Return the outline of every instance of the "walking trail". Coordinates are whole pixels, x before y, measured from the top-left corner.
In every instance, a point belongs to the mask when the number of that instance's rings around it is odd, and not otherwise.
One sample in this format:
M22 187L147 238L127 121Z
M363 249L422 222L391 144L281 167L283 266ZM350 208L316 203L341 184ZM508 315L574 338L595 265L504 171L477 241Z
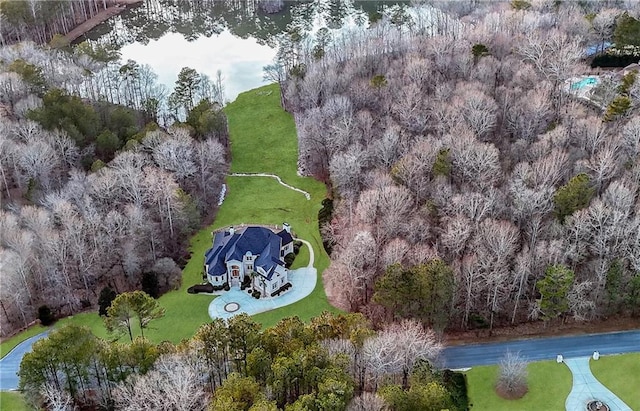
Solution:
M308 201L311 198L309 193L305 191L295 187L283 182L281 178L275 174L261 173L232 173L228 176L239 177L268 177L276 179L280 184L292 190L302 193Z
M567 411L571 411L586 410L588 402L595 401L601 401L609 406L611 411L631 411L631 408L596 379L592 373L589 365L590 357L582 357L578 358L565 359L564 362L572 372L573 376L573 384L572 389L564 404Z
M292 286L290 290L277 297L255 299L245 291L235 288L220 295L211 302L208 309L208 314L212 319L217 318L227 319L235 315L242 313L252 315L272 310L286 306L298 301L310 295L316 286L317 278L317 270L314 266L315 257L313 248L308 241L298 238L296 239L302 242L309 248L309 262L307 266L299 269L289 271L288 279Z

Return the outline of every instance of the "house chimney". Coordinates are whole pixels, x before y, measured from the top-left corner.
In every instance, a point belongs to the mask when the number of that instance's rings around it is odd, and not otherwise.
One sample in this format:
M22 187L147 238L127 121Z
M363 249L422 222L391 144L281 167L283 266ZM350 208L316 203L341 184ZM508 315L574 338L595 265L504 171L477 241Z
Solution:
M287 232L287 233L291 233L291 229L289 224L285 222L283 224L283 230Z
M233 236L235 232L235 228L232 226L230 226L229 229L229 233L232 237Z

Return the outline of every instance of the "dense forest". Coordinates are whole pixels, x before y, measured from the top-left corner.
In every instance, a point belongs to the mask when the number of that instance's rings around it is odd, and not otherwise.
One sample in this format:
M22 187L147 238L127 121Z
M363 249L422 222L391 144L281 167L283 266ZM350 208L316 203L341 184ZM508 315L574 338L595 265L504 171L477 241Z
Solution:
M616 41L618 48L639 46L638 8L625 11L603 2L540 2L482 3L472 10L457 2L442 2L447 18L429 19L430 7L416 8L409 13L340 35L319 37L311 46L303 41L293 44L294 53L281 53L277 67L288 67L289 77L281 76L287 109L295 114L299 137L299 171L330 183L334 197L333 216L322 228L326 241L333 249L331 266L323 273L326 290L334 304L346 310L363 312L375 321L404 317L417 318L438 329L488 327L539 319L586 320L620 314L638 314L640 303L640 160L640 123L636 109L640 91L635 72L607 71L598 86L599 103L576 97L567 87L567 79L592 72L586 59L586 47Z
M186 263L186 243L193 230L215 211L228 161L226 119L218 103L222 86L188 68L183 69L172 93L168 94L155 81L156 77L150 68L131 61L120 63L114 53L84 44L71 49L55 49L24 43L0 48L0 216L1 332L4 337L33 322L40 306L46 305L59 317L95 306L101 289L106 286L121 292L140 287L144 275L153 277L157 285L154 294L174 288L181 279L180 266ZM161 129L156 122L164 110L164 120L174 124Z
M398 410L466 410L466 399L463 376L432 368L441 349L434 332L425 330L418 321L405 320L376 331L360 314L334 315L325 313L305 323L297 318L285 318L274 326L264 330L245 313L226 320L217 319L200 327L192 338L176 345L166 342L155 345L139 335L130 343L109 342L95 337L88 329L75 325L66 326L51 333L50 337L35 344L32 352L24 356L20 372L20 387L33 403L57 410L67 410L79 405L82 409L153 410L270 411L315 411L332 410L381 411L390 406Z

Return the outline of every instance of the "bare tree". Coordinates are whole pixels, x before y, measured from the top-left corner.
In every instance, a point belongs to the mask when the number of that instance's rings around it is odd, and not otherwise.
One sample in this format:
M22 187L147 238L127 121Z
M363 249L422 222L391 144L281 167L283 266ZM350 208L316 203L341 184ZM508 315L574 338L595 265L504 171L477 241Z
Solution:
M386 410L386 404L384 400L376 394L368 392L363 392L352 400L347 407L347 411L382 411Z
M363 354L373 381L377 384L378 379L385 375L398 374L402 376L402 384L406 388L408 384L408 378L416 361L421 360L433 361L439 354L442 348L433 331L425 329L417 320L404 320L399 323L393 323L387 326L375 336L364 341Z
M498 379L496 383L496 389L499 394L504 397L510 399L520 398L525 395L528 390L527 375L527 363L522 357L519 352L515 353L507 351L500 362Z
M168 410L187 411L205 408L207 401L207 396L203 389L198 361L190 358L186 355L173 354L160 357L156 362L152 370L144 375L132 375L129 380L119 385L114 391L114 398L119 408L123 410Z

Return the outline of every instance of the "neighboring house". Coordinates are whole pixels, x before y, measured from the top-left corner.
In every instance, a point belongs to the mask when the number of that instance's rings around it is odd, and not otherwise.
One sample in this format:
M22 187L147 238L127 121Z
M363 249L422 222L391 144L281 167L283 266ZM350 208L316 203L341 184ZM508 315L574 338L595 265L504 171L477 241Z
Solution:
M205 253L204 270L203 279L216 287L228 283L230 287L238 287L245 281L250 281L252 289L260 291L262 296L270 296L288 282L288 271L285 267L284 256L293 252L293 240L289 224L284 223L282 231L276 233L268 228L253 226L236 229L232 227L225 231L215 233L212 248Z

